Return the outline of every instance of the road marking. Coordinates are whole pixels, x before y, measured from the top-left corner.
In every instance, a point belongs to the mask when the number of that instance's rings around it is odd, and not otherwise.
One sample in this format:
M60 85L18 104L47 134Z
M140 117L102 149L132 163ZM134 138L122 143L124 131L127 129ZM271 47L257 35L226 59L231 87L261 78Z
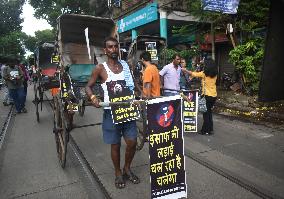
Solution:
M264 139L274 136L273 134L270 134L262 132L263 133L259 133L255 134L257 138L262 139Z
M229 146L238 145L240 143L232 143L224 145L225 147Z

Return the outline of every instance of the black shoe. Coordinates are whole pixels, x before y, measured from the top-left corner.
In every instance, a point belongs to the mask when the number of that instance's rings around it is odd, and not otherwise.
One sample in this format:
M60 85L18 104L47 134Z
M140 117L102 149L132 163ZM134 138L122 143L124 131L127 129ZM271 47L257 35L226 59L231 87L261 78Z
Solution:
M25 107L20 111L23 113L27 113L27 111Z
M202 135L205 135L207 133L202 131L201 131L197 132Z

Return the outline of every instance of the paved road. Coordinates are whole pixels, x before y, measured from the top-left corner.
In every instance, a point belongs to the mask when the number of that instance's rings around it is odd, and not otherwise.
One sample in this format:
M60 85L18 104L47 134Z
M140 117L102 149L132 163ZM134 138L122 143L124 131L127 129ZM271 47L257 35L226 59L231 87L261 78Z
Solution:
M71 198L75 199L82 198L88 198L88 195L84 187L83 182L78 171L78 165L74 158L68 156L69 164L64 171L59 165L56 154L54 137L52 133L52 117L51 113L47 111L47 107L45 105L41 114L42 122L38 124L35 119L34 105L32 103L32 95L29 94L26 105L28 110L27 114L16 115L11 119L12 127L8 130L4 145L0 151L0 199L17 198ZM7 108L0 104L1 117Z
M36 123L34 109L30 96L28 100L28 114L17 115L14 121L14 126L10 131L5 147L0 152L0 163L1 167L0 174L0 198L37 198L93 198L81 177L79 165L72 157L72 153L68 153L66 169L62 170L57 161L54 139L52 133L52 114L49 105L42 106L44 111L40 113L41 123ZM211 136L203 136L195 133L184 135L185 150L198 155L220 167L232 172L238 176L272 192L284 197L284 173L283 169L284 132L262 126L232 120L219 116L215 116L215 134ZM148 144L145 145L142 151L137 152L133 164L133 169L141 179L140 185L134 185L128 182L126 189L118 190L114 187L114 175L110 155L110 147L102 142L101 126L78 129L74 129L71 133L83 154L112 198L116 199L129 198L150 198L150 184L149 167ZM191 159L187 157L185 159L188 188L188 198L258 198L257 196ZM75 124L82 125L101 121L102 110L87 106L84 117L75 116ZM122 153L126 147L123 143Z
M284 172L281 168L284 158L280 148L283 147L283 132L276 131L273 135L263 133L269 130L265 127L237 121L232 121L223 117L215 116L215 135L211 136L204 136L197 134L187 134L185 137L185 149L201 156L219 166L233 172L236 175L260 186L279 195L284 196L284 182L282 177ZM117 191L114 187L113 182L113 171L110 156L110 148L102 143L101 127L90 127L83 129L77 129L72 132L73 137L90 163L113 198L126 198L130 195L136 198L149 198L150 179L149 172L149 164L147 144L142 151L137 152L134 162L134 170L142 179L142 183L138 185L127 184L126 191L122 190ZM187 198L257 198L256 196L221 176L202 166L186 156L186 164L187 180L190 190ZM95 121L101 121L101 109L90 108L86 109L85 115L82 119L79 115L75 120L76 124L91 123ZM263 153L263 158L260 163L258 158L253 157ZM246 148L238 145L248 146ZM267 139L272 139L270 143ZM121 149L125 149L124 144Z

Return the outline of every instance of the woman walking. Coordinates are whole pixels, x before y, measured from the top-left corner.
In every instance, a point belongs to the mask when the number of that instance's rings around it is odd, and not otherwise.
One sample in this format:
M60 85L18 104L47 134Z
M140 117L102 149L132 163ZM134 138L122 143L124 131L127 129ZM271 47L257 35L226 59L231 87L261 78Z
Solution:
M216 81L217 79L217 68L215 63L212 59L208 59L203 63L205 64L204 71L199 72L195 72L189 71L185 69L182 69L183 71L188 73L193 77L198 77L202 79L201 83L202 85L202 95L205 95L206 101L207 111L203 113L203 120L204 120L200 134L204 134L209 135L213 134L213 124L212 109L217 97Z

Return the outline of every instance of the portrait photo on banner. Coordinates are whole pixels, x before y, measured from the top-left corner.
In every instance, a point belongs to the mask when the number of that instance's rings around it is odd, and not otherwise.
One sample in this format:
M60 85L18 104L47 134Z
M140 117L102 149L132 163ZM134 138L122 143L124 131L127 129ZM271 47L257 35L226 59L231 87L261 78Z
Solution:
M111 112L113 120L114 123L117 124L129 121L138 119L140 116L139 109L137 105L130 103L135 99L134 92L130 90L130 88L126 86L126 84L125 80L116 80L118 81L114 81L108 82L106 83L109 96L109 101L112 102L129 102L129 105L115 105L111 106Z

